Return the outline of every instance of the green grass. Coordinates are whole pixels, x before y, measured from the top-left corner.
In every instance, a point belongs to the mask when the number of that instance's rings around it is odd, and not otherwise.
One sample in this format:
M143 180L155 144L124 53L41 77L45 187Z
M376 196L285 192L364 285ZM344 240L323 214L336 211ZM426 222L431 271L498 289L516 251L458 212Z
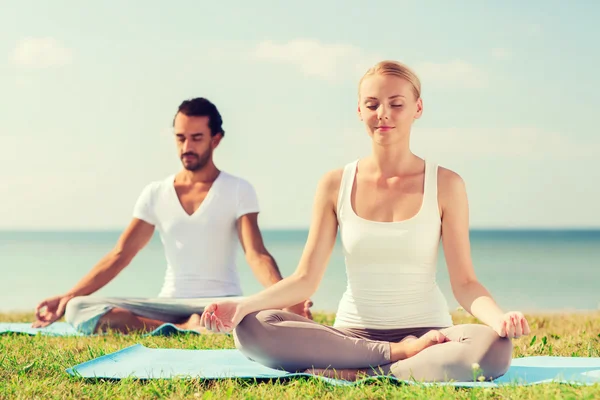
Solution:
M64 369L137 343L156 348L206 349L217 348L234 348L231 336L215 335L197 335L169 337L153 337L108 335L99 337L67 338L15 335L1 335L0 340L0 398L75 398L82 399L91 398L130 399L159 398L188 399L245 398L251 399L324 398L336 399L355 398L382 399L401 398L444 399L448 398L511 399L519 398L528 399L591 399L600 398L600 385L582 387L562 384L546 384L529 387L506 387L495 389L456 389L448 387L431 387L427 388L395 384L383 381L344 388L329 386L316 379L302 379L285 382L271 382L261 383L233 380L207 381L183 379L138 381L134 380L108 381L103 380L91 381L69 376ZM538 315L527 316L533 331L531 336L515 340L514 357L542 355L591 357L600 357L600 313L592 314ZM32 314L0 314L0 321L21 322L31 321ZM476 322L463 313L457 313L453 316L456 323ZM315 319L328 324L332 322L332 315L317 314Z

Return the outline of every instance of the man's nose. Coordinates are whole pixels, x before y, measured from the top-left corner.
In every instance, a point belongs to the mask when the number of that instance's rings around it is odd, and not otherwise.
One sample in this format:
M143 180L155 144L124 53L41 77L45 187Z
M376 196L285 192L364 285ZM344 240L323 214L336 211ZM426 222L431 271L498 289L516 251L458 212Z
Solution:
M186 140L183 141L182 147L183 153L187 153L191 148L191 141L186 139Z

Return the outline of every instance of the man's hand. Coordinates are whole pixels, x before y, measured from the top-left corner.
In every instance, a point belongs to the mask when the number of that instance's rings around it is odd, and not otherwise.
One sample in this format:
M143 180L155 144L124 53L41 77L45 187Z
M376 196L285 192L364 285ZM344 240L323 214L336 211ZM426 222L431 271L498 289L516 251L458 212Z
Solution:
M301 316L312 320L313 318L310 309L313 305L313 303L309 298L308 300L290 307L282 309L285 311L291 312Z
M45 300L38 304L36 308L36 321L32 325L33 328L42 328L47 326L58 320L64 315L66 306L68 302L73 296L56 296Z

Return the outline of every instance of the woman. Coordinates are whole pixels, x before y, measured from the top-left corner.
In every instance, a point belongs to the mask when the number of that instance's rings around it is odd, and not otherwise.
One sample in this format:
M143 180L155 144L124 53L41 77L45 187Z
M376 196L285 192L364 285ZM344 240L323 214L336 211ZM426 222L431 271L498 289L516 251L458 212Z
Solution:
M423 112L420 81L410 69L398 62L383 61L371 68L360 81L358 114L372 140L372 152L370 156L348 164L342 169L327 173L320 181L315 198L312 221L305 249L294 274L261 292L238 302L221 302L210 305L200 319L201 325L214 332L233 332L237 347L250 358L271 368L329 374L325 369L332 369L342 373L341 377L355 377L356 373L375 374L391 374L399 379L414 379L420 381L471 380L478 375L490 380L503 375L511 364L512 338L531 333L522 312L502 312L488 292L476 279L470 255L467 196L464 183L459 175L411 153L409 142L412 124ZM311 296L318 288L334 245L339 227L345 257L348 285L340 302L334 327L329 327L281 310ZM453 325L447 304L435 281L437 254L441 238L453 292L458 302L484 324ZM473 365L481 369L474 374Z

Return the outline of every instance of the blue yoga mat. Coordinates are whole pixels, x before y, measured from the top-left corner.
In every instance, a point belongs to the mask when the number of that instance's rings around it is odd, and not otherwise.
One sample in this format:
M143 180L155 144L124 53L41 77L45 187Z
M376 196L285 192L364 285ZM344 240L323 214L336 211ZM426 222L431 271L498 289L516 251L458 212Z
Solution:
M34 335L40 334L50 336L90 336L77 332L70 324L63 322L56 322L45 328L32 328L30 323L0 323L0 334L12 333ZM165 323L146 335L151 336L170 336L176 334L180 334L191 333L198 334L198 332L190 330L181 330L174 325L169 323Z
M260 379L277 378L288 378L311 375L299 373L295 374L269 368L249 360L237 350L192 350L170 349L152 349L138 344L75 366L66 370L70 375L88 378L122 379L127 378L147 379L192 378L212 379L233 378L256 378ZM552 382L572 383L582 385L600 383L600 358L540 357L527 357L514 359L510 370L502 377L493 382L453 382L435 383L462 387L495 387L509 384L528 385ZM358 383L321 377L317 377L334 385L352 385ZM412 385L416 382L404 382ZM363 381L379 378L369 378Z
M39 334L51 336L83 336L79 333L69 324L64 322L57 322L45 328L32 328L30 323L0 323L0 334L10 333L14 333L34 335Z

